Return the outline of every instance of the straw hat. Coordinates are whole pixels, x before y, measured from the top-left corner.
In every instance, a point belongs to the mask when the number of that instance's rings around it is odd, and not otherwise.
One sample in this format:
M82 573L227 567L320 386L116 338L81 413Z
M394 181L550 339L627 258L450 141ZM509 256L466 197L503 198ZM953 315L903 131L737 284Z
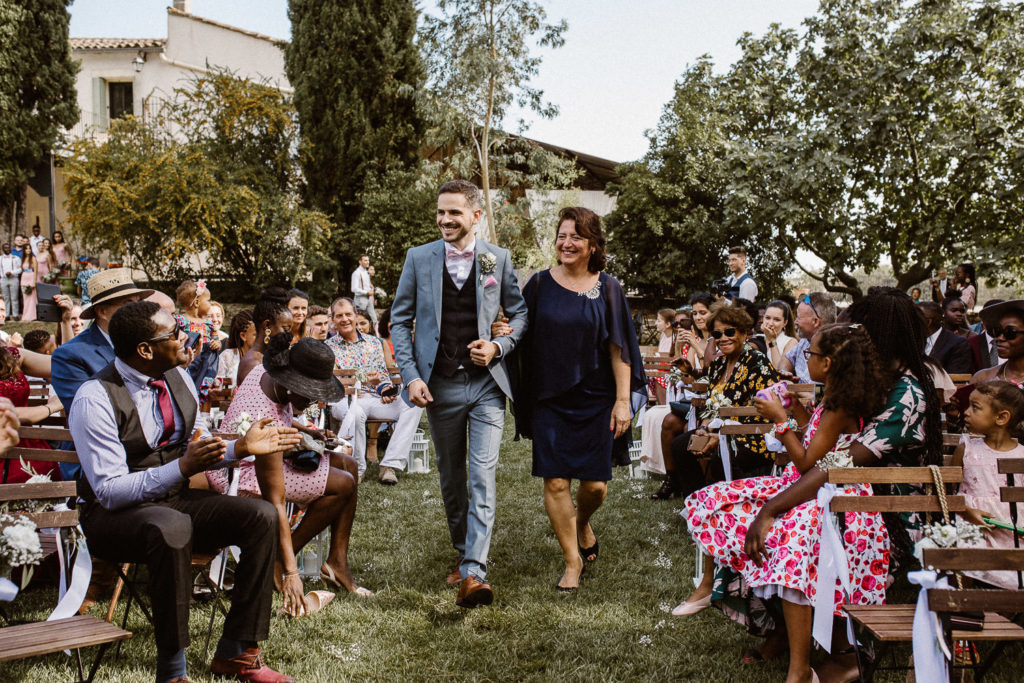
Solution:
M114 268L101 271L89 278L86 285L90 296L91 302L89 306L83 309L81 317L85 319L91 319L95 317L95 307L99 304L108 302L129 295L138 294L144 297L150 296L154 290L138 288L132 279L130 268Z

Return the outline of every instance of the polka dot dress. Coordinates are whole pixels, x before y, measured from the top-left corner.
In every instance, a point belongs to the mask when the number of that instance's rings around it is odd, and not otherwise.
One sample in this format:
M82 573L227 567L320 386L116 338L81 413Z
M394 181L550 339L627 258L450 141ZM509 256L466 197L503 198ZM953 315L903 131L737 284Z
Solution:
M246 413L255 421L270 417L274 418L274 423L291 427L292 421L291 407L276 404L261 390L260 383L266 369L260 364L253 369L238 388L222 422L222 430L232 430L241 413ZM307 473L293 469L288 459L284 461L285 500L304 507L324 494L330 469L330 459L322 456L317 470ZM240 496L261 497L253 462L242 462L238 468L239 482L238 492ZM211 487L224 494L228 487L227 471L222 469L208 471L206 475Z

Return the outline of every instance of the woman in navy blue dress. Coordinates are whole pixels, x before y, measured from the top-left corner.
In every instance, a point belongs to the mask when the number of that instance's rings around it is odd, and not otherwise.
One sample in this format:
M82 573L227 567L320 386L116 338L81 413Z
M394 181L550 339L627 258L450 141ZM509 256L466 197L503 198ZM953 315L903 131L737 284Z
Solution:
M606 482L612 478L613 444L626 449L632 414L647 398L642 358L623 289L616 279L602 272L606 263L605 240L598 215L580 206L561 210L555 244L559 265L534 275L523 290L529 309L529 325L523 347L523 391L517 395L517 412L522 433L533 440L533 475L544 478L544 505L564 554L566 569L556 586L561 592L577 589L586 561L597 560L599 545L589 521L606 496ZM580 480L574 503L570 486L572 479Z

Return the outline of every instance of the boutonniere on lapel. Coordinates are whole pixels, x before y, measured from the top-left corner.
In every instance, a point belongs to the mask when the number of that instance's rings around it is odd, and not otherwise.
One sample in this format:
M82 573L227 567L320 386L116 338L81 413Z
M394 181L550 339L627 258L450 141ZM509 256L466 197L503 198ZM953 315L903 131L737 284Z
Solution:
M484 287L489 287L496 286L498 283L493 274L496 268L497 262L495 255L491 253L482 253L478 255L478 261L482 279L487 276Z

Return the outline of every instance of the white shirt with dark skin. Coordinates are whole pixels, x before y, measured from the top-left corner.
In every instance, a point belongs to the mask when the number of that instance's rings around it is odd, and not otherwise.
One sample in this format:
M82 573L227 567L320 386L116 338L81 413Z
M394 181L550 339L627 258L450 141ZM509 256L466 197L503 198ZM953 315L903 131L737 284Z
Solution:
M942 330L941 326L940 328L926 338L926 342L924 351L924 355L930 354Z
M120 437L112 403L103 384L96 378L82 384L75 395L68 424L84 473L100 504L108 510L115 510L161 498L175 486L186 481L177 460L142 471L129 472L125 447ZM157 389L149 386L150 377L139 372L119 359L114 359L115 367L122 378L139 415L140 425L149 445L155 449L163 432L163 420L159 409ZM192 424L185 425L182 411L172 398L175 427L170 439L172 443L181 439L186 430L190 437L202 426L198 398L192 380L184 369L177 367L176 371L180 373L196 403L196 417ZM225 466L236 457L233 440L220 466Z
M20 277L22 266L21 258L13 254L2 254L0 257L0 278L6 278L10 272L10 277Z

